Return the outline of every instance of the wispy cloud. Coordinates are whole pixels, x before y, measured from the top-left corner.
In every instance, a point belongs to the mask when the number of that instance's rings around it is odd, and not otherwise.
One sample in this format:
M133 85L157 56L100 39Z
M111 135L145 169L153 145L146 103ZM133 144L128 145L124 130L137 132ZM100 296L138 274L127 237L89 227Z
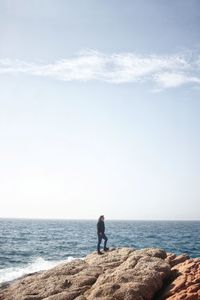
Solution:
M200 84L200 77L195 77L191 75L187 75L183 73L164 72L154 76L156 82L161 86L164 88L171 88L180 86L185 84L192 83L196 84Z
M58 80L69 81L86 81L97 80L117 84L136 82L149 82L160 89L173 88L188 84L200 85L200 59L185 55L178 54L162 56L160 55L140 55L133 53L126 53L106 55L97 51L90 50L86 51L83 51L73 57L65 59L49 64L28 62L17 60L13 61L9 59L0 59L0 74L25 74L29 75L50 77Z

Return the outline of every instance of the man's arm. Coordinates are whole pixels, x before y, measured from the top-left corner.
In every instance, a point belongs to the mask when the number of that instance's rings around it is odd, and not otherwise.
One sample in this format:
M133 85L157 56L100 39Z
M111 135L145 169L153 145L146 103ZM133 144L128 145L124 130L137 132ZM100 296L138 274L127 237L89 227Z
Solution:
M103 234L103 232L102 228L103 230L102 223L101 221L97 223L97 233L101 235Z

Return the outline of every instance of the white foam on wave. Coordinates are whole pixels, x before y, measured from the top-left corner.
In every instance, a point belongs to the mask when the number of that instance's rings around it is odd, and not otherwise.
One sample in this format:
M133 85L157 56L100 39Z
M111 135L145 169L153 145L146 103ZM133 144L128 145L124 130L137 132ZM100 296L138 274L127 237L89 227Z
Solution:
M24 266L18 267L13 267L2 269L0 269L0 284L3 283L11 281L21 277L25 275L33 273L50 269L60 264L60 263L69 262L75 259L72 257L68 257L67 260L57 261L49 261L45 260L41 257L39 257L35 259L35 260Z

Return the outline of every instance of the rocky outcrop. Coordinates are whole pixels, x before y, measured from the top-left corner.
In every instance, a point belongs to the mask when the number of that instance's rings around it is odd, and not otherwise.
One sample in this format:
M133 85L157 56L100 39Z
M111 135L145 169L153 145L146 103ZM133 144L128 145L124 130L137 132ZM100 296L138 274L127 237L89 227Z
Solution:
M170 276L170 266L168 262L164 260L166 254L164 250L154 249L135 250L127 248L112 250L100 256L93 252L83 260L76 260L66 264L62 264L48 271L43 272L27 276L24 278L13 283L9 286L2 289L0 293L0 300L38 300L42 299L49 300L95 300L135 300L152 299L157 292L162 288L164 281Z
M90 254L84 260L78 259L71 262L62 264L50 270L36 274L32 274L1 288L0 293L0 300L74 300L151 300L149 299L160 300L166 299L171 300L177 300L181 299L188 300L200 300L200 259L191 259L185 255L177 256L173 254L166 254L165 250L157 249L150 249L136 250L129 248L121 248L104 253L104 255Z
M177 300L181 299L188 300L200 300L200 258L190 258L186 255L177 256L174 254L168 254L166 261L170 264L171 268L171 277L170 275L171 282L167 286L161 293L159 300L165 299L170 300Z

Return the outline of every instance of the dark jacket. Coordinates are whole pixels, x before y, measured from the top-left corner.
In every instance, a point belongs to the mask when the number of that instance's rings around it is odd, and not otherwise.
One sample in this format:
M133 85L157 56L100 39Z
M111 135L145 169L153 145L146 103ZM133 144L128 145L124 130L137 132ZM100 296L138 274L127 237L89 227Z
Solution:
M105 228L104 221L103 220L99 220L97 224L97 233L100 234L100 233L103 234L105 233Z

